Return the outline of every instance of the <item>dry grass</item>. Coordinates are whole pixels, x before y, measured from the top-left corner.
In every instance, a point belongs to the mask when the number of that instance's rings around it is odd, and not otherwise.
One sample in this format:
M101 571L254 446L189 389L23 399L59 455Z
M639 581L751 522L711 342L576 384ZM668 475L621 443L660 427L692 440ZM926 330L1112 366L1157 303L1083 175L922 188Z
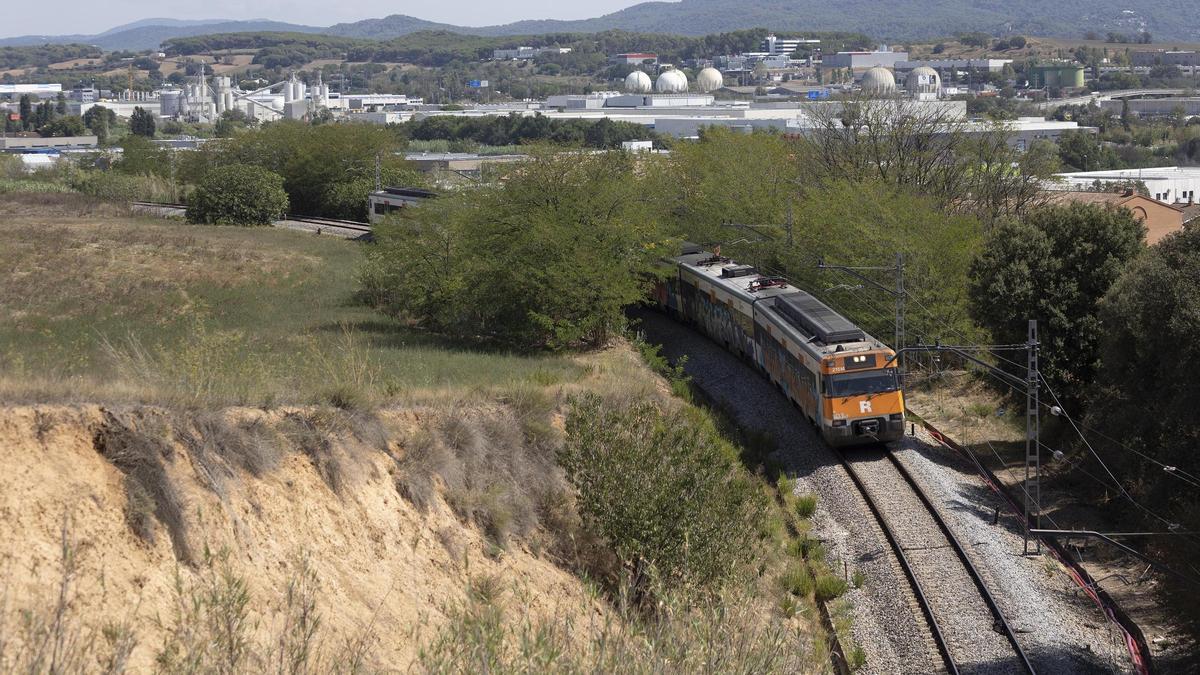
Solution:
M15 402L66 402L147 403L196 408L229 405L331 404L346 409L366 409L386 402L435 392L507 386L537 378L543 382L570 383L583 373L569 358L523 356L454 345L382 317L354 302L355 273L362 256L361 244L281 230L190 226L158 220L130 218L104 209L86 215L90 202L78 195L0 197L0 208L14 213L0 222L0 296L0 399Z
M755 596L751 589L739 589L698 602L689 602L665 589L654 594L661 599L651 617L633 609L626 596L616 601L614 610L582 619L564 607L547 616L534 611L525 595L494 577L482 576L470 580L465 601L449 609L450 621L421 651L419 669L424 672L474 672L507 673L550 672L692 673L697 672L792 673L824 672L807 643L809 638L797 622L781 618L749 599ZM591 598L564 598L563 603L586 607Z

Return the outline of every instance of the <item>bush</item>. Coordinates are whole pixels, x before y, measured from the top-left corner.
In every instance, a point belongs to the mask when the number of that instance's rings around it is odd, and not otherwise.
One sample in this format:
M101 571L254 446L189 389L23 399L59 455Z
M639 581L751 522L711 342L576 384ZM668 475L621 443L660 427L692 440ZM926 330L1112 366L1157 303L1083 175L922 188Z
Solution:
M692 408L664 414L651 401L641 401L626 407L611 407L594 395L572 401L567 418L567 441L559 454L560 462L578 493L578 506L588 528L606 540L637 578L656 574L663 584L676 588L711 588L725 581L753 556L755 529L767 508L766 498L737 462L735 450L721 439L712 423Z
M1128 264L1143 250L1144 226L1129 210L1076 204L1071 206L1043 208L1031 213L1025 221L1004 223L992 230L981 253L971 265L969 284L970 311L976 320L991 331L995 343L1020 344L1027 340L1027 319L1038 319L1042 350L1041 373L1067 404L1079 401L1092 382L1099 360L1099 345L1104 333L1098 315L1098 304ZM1008 370L1021 379L1024 371L1015 365Z
M115 172L90 171L77 174L70 181L73 188L82 193L106 201L125 203L136 201L150 201L173 202L178 199L178 188L166 179L148 175L132 175Z
M283 188L283 178L279 175L257 167L236 164L211 169L197 187L189 202L186 215L188 222L195 223L238 225L268 225L285 214L288 208L288 197Z
M601 344L625 323L624 308L645 298L646 278L665 249L657 246L656 213L641 196L644 190L628 178L636 168L633 158L623 153L557 153L540 155L520 165L503 185L440 198L412 215L375 227L376 241L363 274L364 294L389 313L418 321L427 327L467 338L486 336L524 347Z

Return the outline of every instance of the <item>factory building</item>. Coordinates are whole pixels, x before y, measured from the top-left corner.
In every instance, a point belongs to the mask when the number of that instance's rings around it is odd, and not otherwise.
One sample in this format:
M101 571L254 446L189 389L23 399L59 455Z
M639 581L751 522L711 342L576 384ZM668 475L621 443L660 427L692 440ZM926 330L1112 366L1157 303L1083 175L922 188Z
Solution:
M897 61L894 67L897 76L902 76L920 67L928 67L943 73L955 72L964 74L972 71L979 72L998 73L1002 72L1005 65L1013 64L1013 59L930 59L928 60Z
M1083 190L1091 189L1098 185L1139 183L1144 184L1150 195L1154 200L1167 204L1182 205L1192 204L1200 200L1200 167L1157 167L1153 168L1061 173L1055 176L1065 186Z
M797 51L802 47L813 45L819 45L822 41L818 39L792 38L780 38L770 33L760 44L760 52L769 55L791 55Z
M57 83L35 84L0 84L0 97L12 99L18 99L25 94L40 99L51 99L56 98L62 91L62 85Z
M658 64L658 55L653 53L626 53L617 55L612 58L613 63L631 65L654 64Z
M1185 116L1192 117L1200 116L1200 97L1165 97L1163 98L1150 98L1100 101L1100 105L1103 110L1119 115L1125 111L1127 104L1129 112L1142 117L1163 117L1172 116L1181 111Z
M1140 67L1151 67L1159 65L1171 65L1190 68L1200 67L1200 52L1179 50L1139 50L1131 52L1130 57L1131 66Z
M861 72L878 67L895 69L898 62L908 61L908 53L903 51L894 51L885 45L874 51L840 52L836 54L823 56L822 66L826 68L834 68L849 69L857 72Z

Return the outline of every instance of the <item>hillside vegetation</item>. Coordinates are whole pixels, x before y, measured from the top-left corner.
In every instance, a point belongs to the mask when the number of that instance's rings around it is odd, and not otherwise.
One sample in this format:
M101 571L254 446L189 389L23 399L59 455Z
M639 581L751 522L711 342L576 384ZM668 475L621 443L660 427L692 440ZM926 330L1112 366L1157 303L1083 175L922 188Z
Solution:
M846 584L828 569L789 490L761 441L751 445L687 399L687 383L650 348L613 335L601 349L515 354L480 336L444 337L374 313L356 301L356 278L364 244L270 228L213 227L131 217L120 207L77 194L14 193L4 196L0 248L12 273L0 279L4 329L0 378L0 547L9 553L0 586L0 670L239 672L541 671L690 673L720 663L745 672L821 672L831 663L815 602L834 602Z

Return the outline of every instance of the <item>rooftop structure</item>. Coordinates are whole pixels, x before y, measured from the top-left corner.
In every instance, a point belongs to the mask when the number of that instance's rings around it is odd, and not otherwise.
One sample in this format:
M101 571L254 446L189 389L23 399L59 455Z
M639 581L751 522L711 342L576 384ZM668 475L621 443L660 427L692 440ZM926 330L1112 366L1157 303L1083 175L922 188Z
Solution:
M1152 246L1168 235L1182 229L1186 221L1183 209L1177 206L1166 204L1135 193L1131 188L1120 192L1070 191L1057 191L1052 193L1049 201L1053 204L1093 204L1130 210L1137 219L1143 222L1147 229L1146 242Z
M0 84L0 96L17 98L23 95L28 95L39 98L56 98L62 91L62 85L57 83L47 83L45 84Z
M770 33L760 44L760 52L767 54L774 55L780 54L789 55L794 53L803 46L812 45L818 45L822 42L818 39L790 38L780 38Z
M1063 173L1055 175L1066 186L1086 189L1111 183L1117 184L1143 183L1153 199L1168 204L1187 204L1196 202L1200 197L1200 167L1157 167L1155 168Z
M1130 61L1133 66L1150 67L1158 65L1171 65L1189 67L1195 67L1200 66L1200 52L1180 50L1138 50L1130 53Z
M824 68L846 68L856 71L863 71L876 67L895 68L897 63L908 60L908 53L903 51L894 51L883 45L878 50L870 51L841 52L823 57L822 64Z
M653 53L626 53L615 55L612 60L617 63L632 65L640 65L647 63L656 64L658 61L658 55Z

